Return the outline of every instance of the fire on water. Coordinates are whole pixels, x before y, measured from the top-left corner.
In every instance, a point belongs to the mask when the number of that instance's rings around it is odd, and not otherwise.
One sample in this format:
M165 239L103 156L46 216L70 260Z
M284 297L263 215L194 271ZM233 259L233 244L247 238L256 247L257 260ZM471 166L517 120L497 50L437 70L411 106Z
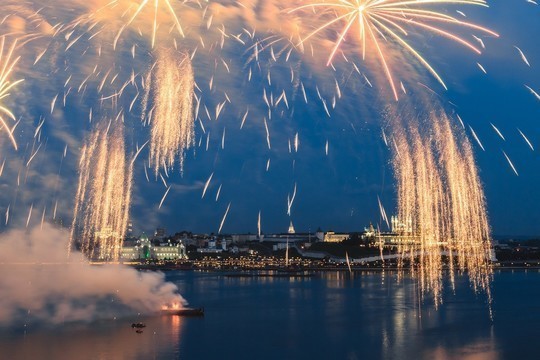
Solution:
M166 315L192 316L204 316L204 308L190 308L184 307L180 302L176 302L171 304L164 304L161 308L161 314Z

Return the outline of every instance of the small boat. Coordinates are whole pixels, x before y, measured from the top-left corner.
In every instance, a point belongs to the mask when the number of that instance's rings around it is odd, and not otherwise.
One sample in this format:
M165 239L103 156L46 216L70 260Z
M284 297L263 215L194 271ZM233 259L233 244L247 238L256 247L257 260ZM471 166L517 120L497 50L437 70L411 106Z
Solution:
M202 308L184 308L178 309L170 308L162 309L160 314L167 315L190 316L204 316L204 308L200 307Z
M132 323L131 327L134 328L141 329L147 326L143 323L139 322L137 323Z

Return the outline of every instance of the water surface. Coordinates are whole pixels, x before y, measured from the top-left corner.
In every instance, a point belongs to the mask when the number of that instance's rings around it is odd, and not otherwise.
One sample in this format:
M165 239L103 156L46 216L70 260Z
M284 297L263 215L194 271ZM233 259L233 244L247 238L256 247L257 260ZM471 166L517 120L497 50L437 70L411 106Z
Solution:
M493 287L493 321L484 296L474 294L469 288L466 278L458 278L455 294L448 285L443 304L436 310L429 299L418 302L418 288L411 279L399 279L395 273L363 272L352 274L337 272L320 273L310 278L254 277L250 278L232 277L212 272L169 272L167 278L178 285L181 293L193 306L205 306L205 318L182 318L174 316L141 317L136 315L120 319L105 319L89 324L69 324L53 327L32 325L0 330L0 359L301 359L539 359L537 342L540 336L540 271L496 271ZM142 320L147 326L141 334L135 333L130 324Z

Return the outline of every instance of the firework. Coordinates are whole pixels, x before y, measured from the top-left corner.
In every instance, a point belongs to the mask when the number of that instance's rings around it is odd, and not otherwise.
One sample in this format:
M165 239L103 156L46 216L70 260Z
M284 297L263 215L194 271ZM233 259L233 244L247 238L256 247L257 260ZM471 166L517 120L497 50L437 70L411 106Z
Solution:
M349 37L360 45L363 60L368 54L375 53L376 57L382 66L396 100L398 100L398 93L395 79L383 42L391 40L413 55L440 83L445 89L447 88L441 77L430 64L406 39L410 34L408 29L418 29L430 32L445 37L462 45L479 54L481 50L470 42L457 35L447 28L452 26L456 27L467 28L497 37L497 33L479 25L463 21L438 11L427 8L432 5L452 5L461 4L483 6L488 6L485 0L330 0L318 2L309 2L304 5L291 9L288 13L315 11L324 22L301 40L300 45L316 35L335 30L337 26L344 25L339 30L332 49L327 61L327 65L331 64L337 52Z
M155 69L150 71L147 77L146 92L143 103L145 110L143 114L143 121L148 121L151 126L150 157L149 164L154 168L156 176L162 166L166 171L174 167L176 157L179 157L180 169L183 170L184 152L194 144L194 126L193 109L194 87L194 75L189 57L170 51L161 51ZM152 95L152 102L149 101Z
M6 46L6 39L3 35L0 39L0 130L4 129L12 143L14 148L18 148L13 132L6 119L17 121L12 111L4 104L4 100L9 97L10 93L17 85L23 81L22 79L14 81L9 79L13 75L14 69L18 62L20 57L13 58L17 41L12 42L11 46Z
M443 254L446 258L452 284L454 280L454 270L467 271L471 284L476 291L484 291L490 296L491 269L489 264L491 241L484 196L470 143L463 133L455 130L446 116L432 114L429 120L432 130L428 135L419 133L420 124L416 121L410 121L407 125L395 124L393 162L397 181L398 203L398 220L407 225L398 230L404 240L401 246L403 261L410 261L411 267L416 273L423 293L432 292L437 306L441 301L444 261Z
M183 38L184 34L182 27L170 0L154 0L153 2L149 0L143 0L136 9L132 13L126 23L122 26L115 39L114 44L115 46L123 31L133 23L138 16L147 17L149 14L141 14L144 12L153 11L152 36L152 47L154 47L156 40L156 35L159 23L158 22L158 18L160 17L160 13L165 13L169 18L173 20L175 28ZM114 7L118 1L119 0L111 2ZM149 9L153 6L153 9Z
M79 181L76 198L70 243L70 249L75 241L81 244L81 248L87 257L113 261L118 261L127 226L131 196L133 166L126 158L123 128L120 124L114 123L107 126L99 125L97 130L93 132L82 149L79 167Z
M155 46L158 40L158 33L160 28L167 28L171 25L175 32L182 37L184 37L184 31L172 1L168 0L142 0L135 2L128 0L113 0L102 6L98 3L95 4L91 3L87 4L90 8L88 13L76 19L65 27L70 39L72 30L77 27L82 26L86 29L91 39L114 28L112 41L113 49L117 47L118 43L122 36L128 29L132 28L137 31L142 35L149 28L151 32L151 48ZM71 46L80 40L83 35L74 35L68 46ZM179 2L178 3L185 4L185 2Z

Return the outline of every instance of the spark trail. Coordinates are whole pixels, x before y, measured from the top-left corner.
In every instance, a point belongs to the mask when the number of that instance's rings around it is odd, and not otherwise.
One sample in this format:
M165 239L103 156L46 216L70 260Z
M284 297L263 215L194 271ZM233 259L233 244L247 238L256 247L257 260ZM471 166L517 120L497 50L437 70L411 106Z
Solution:
M181 171L183 170L184 154L194 143L194 118L193 113L194 85L194 76L191 61L187 55L165 50L160 52L156 67L148 75L149 81L146 85L146 91L143 103L145 110L143 114L143 121L147 121L151 126L150 153L149 166L153 167L156 177L160 168L164 167L166 171L173 169L175 164L175 160L178 156Z
M80 243L82 252L89 258L96 258L109 261L118 261L127 226L132 188L133 165L126 157L123 126L119 123L113 123L108 126L101 125L90 135L81 151L81 157L79 165L79 180L75 203L74 215L70 240L69 252L75 242Z
M173 1L169 0L140 0L135 2L131 0L112 0L103 5L99 3L88 2L89 11L88 14L81 16L65 27L69 36L70 41L68 46L72 46L81 39L81 35L75 36L71 40L71 33L73 29L79 26L84 26L89 34L91 39L108 31L113 30L111 41L114 49L116 49L123 35L128 29L137 32L141 35L149 33L152 49L164 38L162 33L166 32L171 38L172 34L172 30L182 38L185 36L178 13ZM179 2L178 4L184 5L185 1Z
M175 29L184 38L184 32L180 23L180 21L170 0L156 0L152 1L148 0L142 0L136 10L130 14L128 19L119 31L114 40L114 46L116 47L118 40L127 27L128 27L139 17L149 18L149 15L143 13L153 11L152 36L151 44L153 49L156 42L156 36L159 23L158 19L162 13L166 14L173 21ZM119 0L114 0L109 4L115 7L119 1ZM132 9L131 5L128 11ZM153 4L153 10L151 8Z
M492 274L490 266L490 253L491 239L483 190L475 162L471 145L464 133L456 130L445 115L431 114L425 122L432 123L432 131L425 135L418 130L423 126L418 121L409 119L402 122L395 120L394 133L396 148L393 153L393 165L397 182L398 204L398 217L402 222L410 220L412 225L400 230L402 237L400 248L402 255L402 267L407 261L416 274L423 294L431 292L438 307L442 300L443 272L446 261L450 271L450 280L454 287L454 270L467 271L473 290L485 292L491 302L490 285Z
M288 11L290 13L296 13L311 18L313 11L318 15L322 24L318 26L310 33L302 38L298 46L302 45L317 34L326 37L336 31L338 33L327 61L327 66L331 65L336 55L346 42L351 41L360 46L363 61L369 55L374 55L383 69L395 99L399 100L395 77L390 60L389 50L384 46L390 40L412 55L424 68L430 72L445 89L448 89L442 78L427 60L415 48L407 38L412 30L422 30L444 37L460 44L480 55L482 51L476 46L448 29L452 27L472 29L498 38L498 34L482 26L455 18L441 11L433 10L429 7L436 5L465 5L488 6L486 0L329 0L327 1L306 1L304 5L299 6Z
M19 84L24 80L11 80L15 67L21 57L14 58L14 53L17 41L12 42L11 46L7 47L5 35L0 38L0 130L5 130L15 149L19 149L17 143L13 134L13 130L5 119L10 119L16 122L16 118L12 111L4 104L4 100L10 96L10 92Z

